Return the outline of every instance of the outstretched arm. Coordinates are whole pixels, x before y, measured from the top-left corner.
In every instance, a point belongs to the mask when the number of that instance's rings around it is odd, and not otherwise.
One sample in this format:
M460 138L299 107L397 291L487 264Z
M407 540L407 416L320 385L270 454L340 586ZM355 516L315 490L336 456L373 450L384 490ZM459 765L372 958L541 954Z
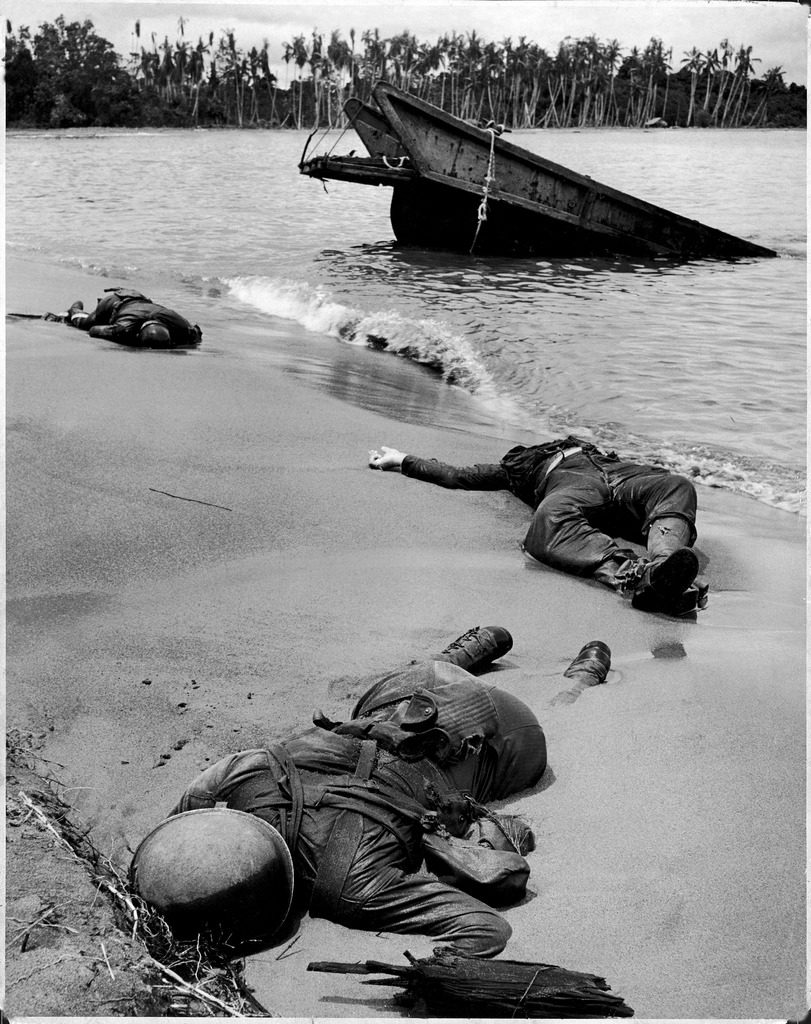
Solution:
M480 490L494 490L509 489L509 478L500 463L480 464L464 467L457 467L440 462L434 459L428 460L404 453L394 448L381 446L381 451L371 450L369 454L369 466L374 469L387 470L398 470L404 475L418 479L451 489Z

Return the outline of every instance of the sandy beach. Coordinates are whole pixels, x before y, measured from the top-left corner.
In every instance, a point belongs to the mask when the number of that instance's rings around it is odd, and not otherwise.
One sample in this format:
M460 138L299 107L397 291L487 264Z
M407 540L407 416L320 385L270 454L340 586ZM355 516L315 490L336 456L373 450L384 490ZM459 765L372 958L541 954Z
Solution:
M193 775L226 753L290 735L320 708L333 718L348 714L356 678L438 650L471 625L497 623L511 630L515 646L491 677L535 708L547 734L551 766L538 788L508 803L536 825L529 900L505 913L515 932L504 957L550 962L602 975L643 1019L801 1017L806 1009L805 756L805 519L729 493L700 488L698 553L711 584L710 607L691 622L645 615L602 587L532 564L518 550L529 512L509 494L459 494L367 469L366 451L383 443L460 463L495 460L505 451L504 441L402 422L350 405L268 364L249 376L236 360L199 353L132 352L43 321L7 321L7 725L42 737L42 754L59 765L66 792L100 847L120 861L165 814ZM370 935L307 919L293 954L279 961L275 949L249 960L246 977L262 1003L281 1017L397 1017L387 988L366 989L354 978L305 973L308 961L371 958L396 963L431 950L420 937ZM13 257L7 261L7 310L62 311L72 297L95 294L99 280ZM549 704L565 684L560 675L583 643L597 637L610 645L614 660L608 682L569 704ZM10 988L6 1012L32 1014L22 992Z

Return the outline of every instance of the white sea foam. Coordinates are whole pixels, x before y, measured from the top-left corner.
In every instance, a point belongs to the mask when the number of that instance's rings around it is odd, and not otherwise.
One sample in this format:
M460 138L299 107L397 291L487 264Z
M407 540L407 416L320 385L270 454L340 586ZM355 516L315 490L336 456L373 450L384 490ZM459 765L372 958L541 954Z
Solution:
M332 336L346 343L394 353L436 370L447 383L459 385L471 393L483 393L485 397L493 391L492 378L467 341L456 334L439 320L408 318L393 310L368 312L336 301L325 289L307 283L259 276L228 279L224 282L232 297L269 315L297 322L308 330Z
M697 485L717 488L748 496L776 508L804 515L807 511L807 499L804 475L800 470L793 471L787 467L764 463L759 460L705 446L662 445L652 448L649 442L643 442L631 436L631 447L617 439L616 444L621 454L646 462L664 466L693 480Z
M807 510L806 492L800 474L791 474L785 470L780 471L775 467L768 468L748 465L745 460L741 460L721 454L699 454L694 451L684 453L670 452L667 459L668 468L690 477L698 484L728 490L751 497L771 506L804 515Z
M529 408L520 396L501 393L482 359L475 352L468 341L439 320L409 318L394 310L368 311L343 304L323 288L304 282L260 276L245 276L222 281L230 297L268 315L296 322L308 330L334 337L345 343L390 352L436 370L446 383L456 385L471 393L504 424L513 424L518 432L532 429L540 440L570 432L593 435L597 443L606 448L615 446L622 456L663 465L690 478L700 485L720 488L752 497L771 506L802 514L806 511L805 485L802 474L708 447L668 445L653 447L649 441L631 434L615 436L605 425L594 425L593 431L581 424L552 425L550 419L570 420L571 415L560 409Z

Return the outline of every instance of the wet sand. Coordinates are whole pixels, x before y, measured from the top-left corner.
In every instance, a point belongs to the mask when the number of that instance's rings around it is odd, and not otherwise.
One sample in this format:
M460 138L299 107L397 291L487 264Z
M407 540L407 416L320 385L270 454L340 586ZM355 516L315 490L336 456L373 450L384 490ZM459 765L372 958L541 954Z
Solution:
M366 451L383 443L460 462L495 460L505 448L503 440L401 422L338 400L268 364L246 374L244 362L207 353L132 352L41 321L7 321L7 725L42 734L77 810L92 825L97 843L120 860L163 815L196 772L228 751L291 735L319 707L332 717L348 713L354 678L435 651L471 625L497 623L513 632L514 648L491 677L535 707L549 736L550 768L537 790L508 803L537 827L529 900L505 913L515 932L504 956L550 962L603 975L641 1018L785 1018L805 1013L805 520L720 491L699 490L699 552L712 586L710 606L694 623L639 613L604 588L542 568L519 553L528 511L508 494L460 494L366 469ZM432 943L415 936L376 936L306 919L292 954L279 961L277 948L251 959L247 978L272 1012L291 1017L397 1016L386 988L365 988L357 979L305 973L308 961L368 958L404 964L403 950L425 955ZM101 281L12 258L7 265L7 309L61 311L73 297L95 295ZM560 674L585 640L606 640L614 655L609 679L569 704L549 704L565 683Z

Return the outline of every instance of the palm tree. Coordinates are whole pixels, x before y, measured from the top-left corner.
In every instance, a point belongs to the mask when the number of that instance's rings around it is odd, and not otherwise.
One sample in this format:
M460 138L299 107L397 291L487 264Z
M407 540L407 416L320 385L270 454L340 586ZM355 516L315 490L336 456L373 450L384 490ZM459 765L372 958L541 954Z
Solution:
M326 66L329 70L327 98L327 119L329 127L333 127L331 107L331 98L334 89L336 98L343 93L343 84L342 79L351 65L351 54L348 44L341 39L339 31L333 29L326 53Z
M310 72L313 88L313 94L314 110L312 127L317 127L320 123L320 117L323 71L323 36L313 28L312 35L312 44L309 58Z
M241 54L237 49L234 31L227 28L219 42L219 54L225 66L225 75L223 81L226 116L228 120L228 106L229 80L233 91L235 120L238 127L243 127L244 85L244 80L246 76L246 66Z
M544 81L548 71L549 57L545 50L533 43L529 48L527 54L527 62L528 80L531 85L528 98L525 102L525 119L527 127L536 127L539 105Z
M672 67L671 63L673 54L673 50L671 46L663 55L665 80L665 91L661 117L667 122L667 111L670 83L672 71Z
M188 67L190 60L189 46L185 40L176 41L175 49L174 66L172 77L176 92L188 99L189 98L186 94L186 87L188 76Z
M727 117L732 107L733 96L735 99L735 104L730 123L731 128L739 126L748 106L751 88L750 77L754 72L753 64L761 60L751 57L752 45L745 48L741 46L736 57L737 63L732 89L729 95L722 122L722 126L726 126Z
M777 66L767 70L763 78L764 91L761 99L749 123L755 126L762 124L766 121L768 109L768 101L775 92L786 90L782 67Z
M198 38L198 43L190 56L188 71L191 86L194 92L194 100L192 114L195 124L198 124L200 91L204 73L204 56L208 51L213 42L213 31L209 36L209 46L203 44L202 37Z
M388 57L391 62L393 82L405 91L409 90L411 77L418 52L418 46L416 38L408 32L404 32L388 40Z
M576 50L580 68L580 78L583 89L578 120L579 126L586 126L590 120L594 122L595 116L593 108L597 103L597 98L601 88L602 76L602 48L596 36L592 34L577 43Z
M367 84L366 93L363 98L368 100L373 85L375 81L386 78L387 46L387 40L381 40L379 31L376 27L373 32L366 30L361 37L364 44L364 76Z
M159 61L158 72L158 90L162 95L165 102L167 102L171 99L173 91L173 72L174 68L172 44L168 41L168 35L160 48L163 54Z
M349 86L349 91L350 97L354 95L355 83L355 29L351 27L349 31L350 41L350 63Z
M642 104L642 88L641 81L643 70L643 60L637 47L633 47L623 63L623 69L628 81L628 97L624 117L624 125L635 125L639 123Z
M643 54L643 65L647 74L646 92L644 105L640 115L639 125L643 125L655 116L656 104L659 85L663 77L666 81L669 68L661 39L652 37Z
M718 51L717 47L711 50L707 49L704 55L704 67L707 77L704 100L702 107L703 111L708 111L712 88L714 79L721 67L721 62L718 56Z
M268 121L272 127L276 114L276 101L277 79L271 70L269 64L269 41L265 37L260 55L260 65L262 74L262 78L265 83L268 92L270 103L270 109Z
M250 92L250 107L249 124L257 124L259 119L258 114L258 98L257 91L260 78L260 53L254 45L249 52L247 58L242 65L246 76L247 82Z
M438 41L434 44L420 44L417 55L414 70L415 76L419 82L418 94L424 99L428 99L435 74L440 68L442 61L442 55Z
M309 59L309 55L305 39L303 35L297 35L293 40L291 47L291 54L299 73L298 82L298 111L296 119L296 127L300 129L302 120L303 78L303 70Z
M690 126L693 116L697 84L700 73L704 65L704 55L694 45L690 51L685 51L684 55L685 59L682 63L684 69L690 72L691 78L690 100L686 122L686 127Z
M482 63L483 79L483 88L487 97L489 118L500 123L503 119L501 115L501 98L503 90L503 75L504 71L501 54L496 44L491 42L486 44L483 51Z
M733 78L733 76L730 65L734 55L734 51L730 45L728 39L723 39L719 45L721 50L720 67L718 71L720 78L718 95L713 110L712 119L714 124L717 126L722 110L722 103L725 91L727 86Z
M462 37L454 32L451 36L444 35L442 42L446 53L445 62L449 72L450 88L450 112L455 115L459 115L458 102L458 76L462 61Z
M615 93L615 86L616 72L618 68L621 54L621 47L617 39L611 39L605 46L603 53L604 62L609 78L609 90L607 108L607 120L609 125L618 123L619 117Z
M465 87L460 116L465 117L472 117L474 105L480 112L481 104L476 102L476 96L478 81L481 72L482 58L482 47L481 40L475 30L467 34L467 45L462 48L462 57L465 68Z
M569 49L569 63L567 69L570 77L568 91L568 102L564 116L564 126L571 126L573 122L573 114L578 91L577 87L581 72L582 44L576 39Z

